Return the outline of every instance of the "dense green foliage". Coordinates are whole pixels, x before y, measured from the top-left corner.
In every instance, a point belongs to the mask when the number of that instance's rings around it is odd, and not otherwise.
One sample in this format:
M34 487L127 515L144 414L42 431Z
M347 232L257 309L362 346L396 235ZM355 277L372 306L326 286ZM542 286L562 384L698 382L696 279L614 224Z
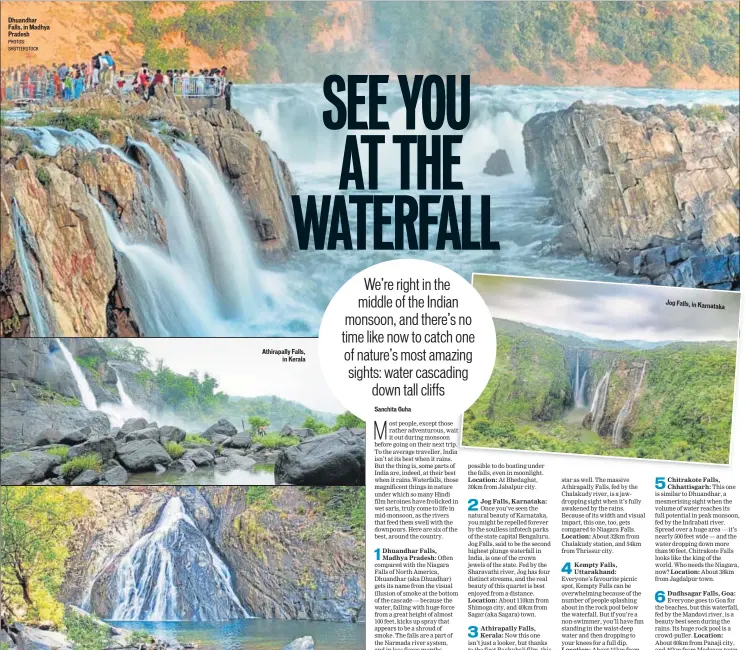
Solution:
M100 473L102 469L102 460L100 455L95 453L91 453L75 457L63 463L60 469L65 479L71 481L83 472L87 470L92 470Z
M286 436L276 432L271 432L258 437L254 441L266 448L273 449L277 449L285 447L291 447L297 445L300 441L297 437L291 436Z
M303 537L317 542L327 538L336 531L348 532L363 541L365 534L365 487L340 487L310 488L306 487L302 489L314 504L313 512L317 515L306 528L303 533Z
M350 429L355 428L365 428L365 421L348 411L347 411L337 416L334 425L334 429L346 428Z
M185 447L179 443L174 441L165 441L163 445L164 448L171 458L175 460L181 458L186 451Z
M64 578L64 565L68 556L67 543L73 531L73 522L85 513L88 502L82 495L63 487L46 486L42 487L0 487L0 528L2 532L2 543L0 547L0 577L3 587L3 604L12 615L27 622L50 620L57 624L61 623L64 609L55 598Z
M131 38L145 46L145 58L152 68L187 67L188 53L185 48L163 49L162 37L176 30L184 34L187 42L205 50L219 64L226 51L238 49L250 52L250 73L253 81L266 81L277 75L285 82L316 81L330 73L371 72L370 59L388 61L399 72L469 73L490 62L506 72L520 66L561 83L564 76L561 64L574 64L578 47L576 40L583 28L598 37L589 52L591 59L618 66L627 62L640 63L653 73L651 84L673 85L681 72L696 74L706 64L721 75L738 76L739 32L739 5L734 2L594 2L592 10L571 2L517 1L495 2L372 2L367 8L366 22L356 42L328 51L313 45L318 33L346 19L335 15L326 2L240 2L207 10L200 2L186 3L183 15L153 19L151 2L118 3L132 18Z
M573 364L565 361L565 346L578 346L578 340L505 321L496 321L498 342L495 368L484 392L464 416L463 443L474 446L717 463L728 463L735 368L735 345L716 343L673 343L651 349L620 348L618 344L586 343L596 354L588 369L597 382L610 367L614 368L610 376L607 405L608 423L600 436L580 422L567 417L572 407L570 376ZM611 445L610 435L616 416L632 390L629 382L639 376L636 370L624 377L630 366L647 362L647 370L639 397L625 426L625 444L620 449Z
M110 628L102 624L92 617L78 614L71 610L66 612L64 619L64 623L68 637L74 644L75 650L103 650L109 647L110 637L111 639Z

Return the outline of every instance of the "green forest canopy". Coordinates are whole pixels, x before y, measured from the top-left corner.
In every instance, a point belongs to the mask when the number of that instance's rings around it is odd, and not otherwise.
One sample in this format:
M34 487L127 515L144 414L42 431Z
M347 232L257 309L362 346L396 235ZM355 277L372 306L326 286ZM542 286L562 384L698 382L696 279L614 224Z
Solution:
M642 64L653 73L652 84L671 85L682 71L694 76L706 65L723 76L739 76L739 5L735 2L594 2L592 13L572 2L521 2L370 2L368 24L355 47L328 52L308 48L320 30L332 26L333 14L324 2L279 2L275 3L257 2L239 2L209 10L197 2L186 3L184 15L157 20L151 17L151 2L121 2L118 7L134 19L130 37L145 46L145 58L153 68L186 68L187 48L163 49L162 37L175 29L183 32L188 42L200 47L218 59L230 49L251 50L251 74L254 81L267 81L277 71L284 82L318 81L327 74L354 71L373 53L394 64L400 72L468 73L478 69L481 51L487 52L493 63L506 72L520 65L538 74L545 73L562 83L562 70L556 63L575 63L577 33L582 25L598 37L589 54L592 60L617 65L629 62Z

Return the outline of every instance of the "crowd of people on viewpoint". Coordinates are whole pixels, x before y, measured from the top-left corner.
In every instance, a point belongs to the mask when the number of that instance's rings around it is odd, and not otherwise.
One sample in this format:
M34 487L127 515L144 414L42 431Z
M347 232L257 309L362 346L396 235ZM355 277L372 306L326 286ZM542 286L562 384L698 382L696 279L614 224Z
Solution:
M231 109L232 82L227 80L227 66L194 70L182 69L152 70L146 61L132 74L120 69L109 50L93 55L90 61L68 64L64 62L60 64L28 66L24 65L0 71L0 89L2 101L43 101L54 98L65 101L77 99L85 92L109 88L113 92L126 93L133 92L147 101L154 95L158 86L171 87L175 95L186 97L213 97L224 98L227 110Z

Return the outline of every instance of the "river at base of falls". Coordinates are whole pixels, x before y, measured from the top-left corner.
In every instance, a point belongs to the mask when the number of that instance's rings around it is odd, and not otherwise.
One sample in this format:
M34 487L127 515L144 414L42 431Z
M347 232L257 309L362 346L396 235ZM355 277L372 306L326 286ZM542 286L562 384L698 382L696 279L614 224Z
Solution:
M275 485L274 472L263 465L255 469L235 469L224 472L220 472L210 468L200 469L190 473L183 473L167 471L159 473L153 472L130 473L126 485Z
M182 644L194 644L202 650L277 650L299 637L312 636L318 650L365 650L365 625L352 623L336 623L317 621L302 621L267 619L256 618L217 623L185 622L134 622L106 621L118 627L126 629L142 630L164 640L175 640Z

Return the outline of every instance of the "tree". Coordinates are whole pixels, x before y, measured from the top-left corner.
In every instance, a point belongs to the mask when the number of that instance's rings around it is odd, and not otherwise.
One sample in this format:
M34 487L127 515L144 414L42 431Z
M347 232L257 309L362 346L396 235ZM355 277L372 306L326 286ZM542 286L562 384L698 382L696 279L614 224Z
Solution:
M64 576L64 565L68 555L67 543L73 532L73 523L86 512L88 501L80 494L63 487L2 487L0 493L0 522L2 526L2 544L0 548L0 578L3 584L2 605L16 617L31 621L48 620L60 623L65 609L55 598Z
M301 425L301 428L305 428L310 429L314 431L316 435L321 435L325 434L329 432L329 428L326 424L310 415L305 418L305 419Z
M270 420L266 418L259 416L251 416L247 420L253 434L257 434L261 428L268 427L270 424Z
M335 429L346 428L350 429L355 428L365 428L365 422L361 419L349 411L346 412L337 416L335 424Z

